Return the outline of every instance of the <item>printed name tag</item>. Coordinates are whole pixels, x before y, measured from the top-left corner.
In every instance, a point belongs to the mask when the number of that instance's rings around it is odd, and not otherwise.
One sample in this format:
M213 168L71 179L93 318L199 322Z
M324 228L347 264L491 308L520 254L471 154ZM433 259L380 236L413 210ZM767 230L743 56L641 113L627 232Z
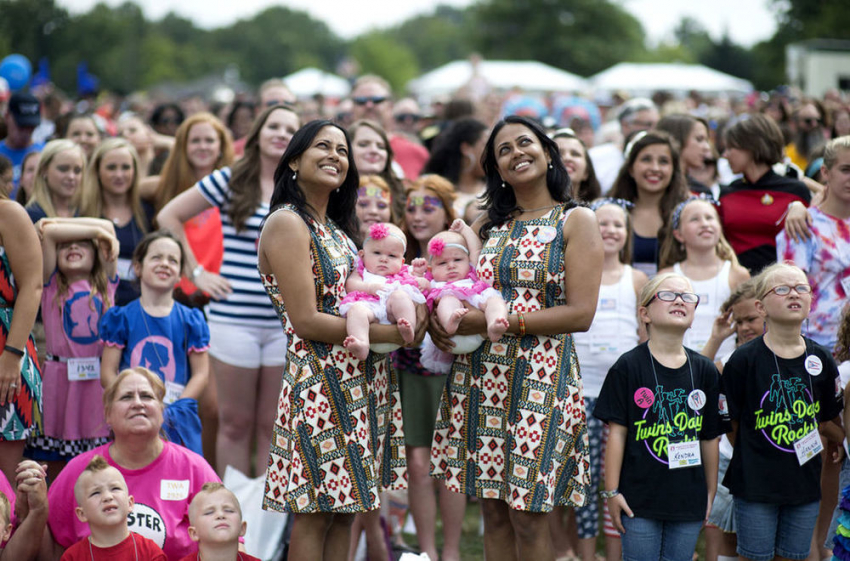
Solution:
M180 384L172 382L167 381L165 382L166 390L166 394L163 401L166 405L170 405L179 399L185 389L185 385Z
M78 381L95 380L99 380L100 376L100 359L97 357L90 357L88 358L69 358L67 365L68 380L72 382Z
M803 465L817 455L823 450L823 445L818 431L815 429L793 444L794 446L799 465Z
M163 500L176 501L188 499L190 480L161 480L161 499Z
M701 465L701 455L700 442L699 440L684 442L668 443L668 457L669 469L674 469L699 466Z

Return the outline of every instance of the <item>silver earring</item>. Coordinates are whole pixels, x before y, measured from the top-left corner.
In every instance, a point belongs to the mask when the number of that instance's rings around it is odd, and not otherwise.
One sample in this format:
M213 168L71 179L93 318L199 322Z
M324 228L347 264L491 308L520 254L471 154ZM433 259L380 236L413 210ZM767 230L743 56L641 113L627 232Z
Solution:
M552 162L549 162L548 167L550 170L553 169L554 166L553 166Z
M506 185L504 181L502 181L501 184L501 188L506 188Z
M295 170L293 174L292 179L293 181L297 180L297 170Z

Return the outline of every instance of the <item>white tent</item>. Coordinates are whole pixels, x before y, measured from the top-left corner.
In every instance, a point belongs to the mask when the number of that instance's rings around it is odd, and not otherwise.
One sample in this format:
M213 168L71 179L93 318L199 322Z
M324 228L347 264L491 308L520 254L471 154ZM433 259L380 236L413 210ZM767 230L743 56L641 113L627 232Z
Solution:
M312 96L316 94L321 94L327 97L344 97L348 95L350 91L350 84L344 79L334 74L325 72L316 68L310 67L298 71L284 78L283 81L297 97L302 98Z
M657 91L664 91L683 94L693 90L704 93L746 94L754 89L750 82L698 64L667 63L620 63L588 79L596 91L625 91L635 95L647 96Z
M474 82L483 82L493 88L500 90L509 90L516 87L528 92L569 92L584 91L587 87L587 82L581 77L548 65L535 61L480 61L475 66L469 60L459 60L447 64L423 75L407 84L408 89L415 95L427 98L439 95L450 94L462 87Z

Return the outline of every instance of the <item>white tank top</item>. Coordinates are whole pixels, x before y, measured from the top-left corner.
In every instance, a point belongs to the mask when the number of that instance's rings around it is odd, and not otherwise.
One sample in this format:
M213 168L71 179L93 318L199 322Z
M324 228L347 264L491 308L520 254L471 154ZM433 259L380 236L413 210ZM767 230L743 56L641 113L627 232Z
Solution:
M682 270L679 263L674 264L673 268L675 273L689 278L695 293L699 295L700 299L691 328L686 332L683 342L685 346L698 352L701 351L710 337L714 320L720 313L720 308L723 302L730 296L729 275L731 268L731 261L724 261L717 275L711 279L699 281L694 280L687 276ZM716 356L722 356L729 354L735 350L734 335L726 339L718 349Z
M598 397L605 378L610 368L622 354L634 348L638 344L637 302L633 281L632 267L625 264L620 280L616 283L609 285L601 285L596 313L589 331L573 334L585 396L593 398Z

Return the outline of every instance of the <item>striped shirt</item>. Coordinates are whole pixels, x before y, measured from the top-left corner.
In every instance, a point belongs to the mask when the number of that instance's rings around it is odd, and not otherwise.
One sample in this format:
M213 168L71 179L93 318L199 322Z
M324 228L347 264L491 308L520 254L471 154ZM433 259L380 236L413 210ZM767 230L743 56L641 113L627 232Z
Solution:
M210 320L225 323L247 325L258 327L280 328L280 321L264 289L258 273L258 260L257 245L262 221L269 212L269 204L262 201L247 220L241 231L237 232L230 215L231 198L232 194L229 187L231 171L228 166L212 173L198 182L195 186L210 204L220 209L222 226L224 250L223 261L220 273L231 285L232 293L222 301L211 300L209 307Z

